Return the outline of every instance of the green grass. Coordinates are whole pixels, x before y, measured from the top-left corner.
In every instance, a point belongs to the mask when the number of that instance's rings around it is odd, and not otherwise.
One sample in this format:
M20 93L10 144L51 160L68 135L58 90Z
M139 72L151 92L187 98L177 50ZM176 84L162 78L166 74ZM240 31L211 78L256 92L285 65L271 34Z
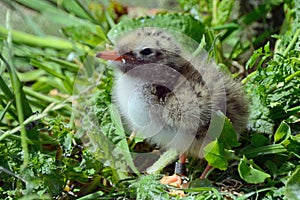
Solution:
M205 148L207 161L215 167L206 180L198 179L205 166L206 162L190 157L188 166L191 183L189 189L182 189L187 195L181 199L299 199L300 135L299 120L300 108L300 63L299 38L300 4L296 1L269 0L262 3L249 12L239 12L237 1L231 0L194 1L178 0L180 12L165 10L154 18L131 19L124 6L112 1L72 0L57 1L53 0L1 0L0 5L1 12L0 27L0 199L7 199L157 199L179 199L179 195L170 195L169 191L180 189L160 184L159 180L163 174L172 173L176 154L172 151L161 152L145 143L142 138L134 137L123 124L116 107L111 103L111 91L113 83L113 69L105 62L94 57L97 52L106 48L106 44L110 44L113 34L141 26L141 21L152 26L165 27L176 30L182 22L190 25L180 30L192 37L198 37L190 30L199 30L205 37L196 38L224 70L233 72L233 77L240 77L246 92L251 100L251 111L248 129L241 137L239 142L223 140L235 133L230 124L222 114L216 116L227 122L221 139L212 142ZM274 27L268 13L277 13L279 9L284 11L283 21ZM264 30L260 33L256 28L257 23Z

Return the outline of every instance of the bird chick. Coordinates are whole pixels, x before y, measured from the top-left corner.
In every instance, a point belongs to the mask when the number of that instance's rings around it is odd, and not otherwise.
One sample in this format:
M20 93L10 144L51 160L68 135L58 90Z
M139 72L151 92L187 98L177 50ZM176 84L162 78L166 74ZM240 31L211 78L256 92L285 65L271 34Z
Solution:
M116 46L115 51L105 52L101 52L96 56L108 60L114 60L116 67L116 81L113 93L114 100L124 118L131 129L145 138L150 142L164 148L174 148L180 155L180 162L183 166L187 155L200 158L202 154L203 143L210 125L212 115L218 111L222 111L231 121L235 129L239 134L246 126L248 114L248 104L240 84L234 81L227 75L218 70L215 63L210 60L204 50L199 54L195 55L193 53L199 45L187 37L174 32L158 28L149 27L145 27L130 32L119 37L116 41Z

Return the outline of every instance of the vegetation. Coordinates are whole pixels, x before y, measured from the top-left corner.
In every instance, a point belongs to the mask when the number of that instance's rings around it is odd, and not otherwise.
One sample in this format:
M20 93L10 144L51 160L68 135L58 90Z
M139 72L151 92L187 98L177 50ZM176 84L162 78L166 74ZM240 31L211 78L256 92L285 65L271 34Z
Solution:
M300 188L300 100L299 96L300 92L300 1L280 0L252 1L255 6L232 0L193 1L181 0L171 3L165 0L160 4L164 9L139 8L131 6L125 6L115 1L77 0L1 0L0 5L2 14L0 28L0 199L7 199L188 199L300 199L298 192ZM233 77L241 80L252 103L248 129L241 137L239 141L229 140L235 133L229 121L220 113L215 117L225 119L225 126L220 139L208 144L204 155L207 161L216 168L209 174L208 180L197 180L205 166L205 162L190 158L188 165L191 182L188 189L180 189L160 184L159 180L163 173L173 173L175 153L171 151L161 152L154 147L148 145L140 138L134 137L122 124L117 109L111 102L111 90L113 83L113 69L108 63L95 57L97 52L105 49L113 40L114 35L145 25L164 27L183 32L201 44L224 70L231 72ZM149 14L153 17L131 18L144 13ZM180 197L177 192L183 190L186 196ZM201 32L201 37L193 31Z

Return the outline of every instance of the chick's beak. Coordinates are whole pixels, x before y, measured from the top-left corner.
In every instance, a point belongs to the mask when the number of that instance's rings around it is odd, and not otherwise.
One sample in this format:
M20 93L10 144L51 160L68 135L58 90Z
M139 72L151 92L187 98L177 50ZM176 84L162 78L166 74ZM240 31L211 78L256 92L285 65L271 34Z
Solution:
M117 52L112 50L113 51L105 51L97 53L96 57L103 58L101 59L108 60L121 61L123 58L123 56L118 55L118 53Z

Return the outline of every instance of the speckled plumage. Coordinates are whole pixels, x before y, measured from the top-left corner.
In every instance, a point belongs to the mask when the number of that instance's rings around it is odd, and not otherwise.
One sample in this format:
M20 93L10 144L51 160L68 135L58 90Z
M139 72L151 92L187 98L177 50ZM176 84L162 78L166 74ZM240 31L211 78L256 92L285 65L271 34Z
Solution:
M196 157L200 157L203 140L209 127L211 116L215 111L221 110L231 121L237 132L241 132L246 126L248 114L248 104L240 84L234 81L227 75L218 70L215 63L208 60L207 54L204 52L197 56L192 55L192 51L188 50L190 46L185 46L184 43L177 41L176 35L164 30L156 28L143 28L124 35L120 37L116 44L116 50L120 56L119 62L114 63L119 66L116 72L116 82L113 95L115 102L130 128L140 134L152 143L159 145L161 147L172 148L176 149L180 154L185 153Z

